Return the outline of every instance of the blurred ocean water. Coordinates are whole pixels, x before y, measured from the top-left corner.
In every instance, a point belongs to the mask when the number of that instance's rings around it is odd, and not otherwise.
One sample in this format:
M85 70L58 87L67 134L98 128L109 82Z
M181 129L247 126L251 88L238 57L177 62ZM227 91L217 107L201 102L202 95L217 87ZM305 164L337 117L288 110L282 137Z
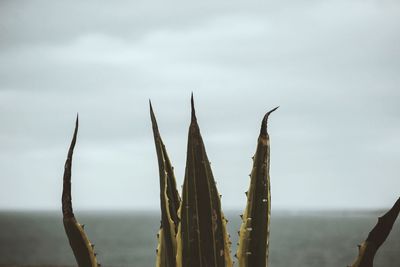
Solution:
M346 266L351 263L357 254L357 244L364 240L377 221L377 217L383 213L378 211L362 212L285 212L281 211L272 213L270 248L270 267L286 267L290 266L303 267L329 267ZM156 236L160 223L160 213L130 212L75 212L80 223L86 224L85 228L91 240L95 245L99 260L104 267L121 266L149 267L155 265ZM75 266L75 261L63 228L61 212L0 212L0 266L27 265L52 265ZM381 248L375 259L375 267L400 266L400 218L394 226L389 238ZM236 249L237 233L240 224L239 212L225 212L229 222L228 226L233 245L232 249L233 255Z

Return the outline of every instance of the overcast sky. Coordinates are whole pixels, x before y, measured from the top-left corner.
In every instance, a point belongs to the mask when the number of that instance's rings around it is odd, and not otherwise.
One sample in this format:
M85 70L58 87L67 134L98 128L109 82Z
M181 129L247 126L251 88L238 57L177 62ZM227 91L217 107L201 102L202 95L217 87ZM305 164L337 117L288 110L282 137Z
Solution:
M60 209L63 167L73 131L75 116L79 112L80 126L73 164L73 200L75 209L159 209L159 182L157 162L147 102L151 98L163 139L175 168L178 184L182 185L185 165L187 135L190 118L190 92L194 92L198 120L219 191L223 195L222 204L225 209L243 209L255 147L261 119L266 111L278 105L280 109L270 117L272 209L385 208L391 206L400 194L400 3L394 0L248 1L150 1L26 1L2 0L0 8L0 209Z

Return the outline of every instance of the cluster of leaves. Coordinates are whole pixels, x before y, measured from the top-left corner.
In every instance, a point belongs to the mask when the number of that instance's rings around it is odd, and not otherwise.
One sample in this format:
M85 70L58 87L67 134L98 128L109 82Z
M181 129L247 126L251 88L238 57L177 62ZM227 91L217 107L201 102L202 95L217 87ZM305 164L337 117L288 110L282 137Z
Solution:
M197 121L192 96L192 114L188 137L186 168L181 200L178 195L173 169L164 144L161 138L154 113L150 103L150 110L160 175L161 227L158 235L157 262L156 267L206 266L225 267L232 266L229 235L226 228L227 221L221 209L221 197L218 192ZM253 158L253 169L250 176L250 187L247 193L247 206L242 218L242 224L239 234L239 243L236 255L240 266L266 266L268 259L268 240L270 216L269 140L267 129L267 118L276 108L266 114L263 119L256 152Z
M192 96L191 102L192 106L191 122L189 127L185 175L181 198L178 192L173 168L160 134L154 112L150 102L150 112L159 170L160 188L161 225L157 235L158 239L156 267L229 267L233 266L230 247L230 237L227 231L227 221L221 209L221 196L218 192L197 120ZM267 123L269 115L278 108L274 108L263 116L252 168L249 189L246 193L247 199L245 211L241 216L242 222L239 233L238 249L235 255L238 261L239 267L268 267L268 259L271 206L270 179L269 173L270 167L270 142L267 130ZM73 150L75 146L78 128L78 118L64 170L62 202L63 220L66 233L79 267L99 267L93 245L85 234L83 225L78 223L72 210L71 193L71 170ZM350 267L372 267L374 255L387 237L400 211L400 197L391 210L379 219L377 224L366 239L359 247L359 255Z

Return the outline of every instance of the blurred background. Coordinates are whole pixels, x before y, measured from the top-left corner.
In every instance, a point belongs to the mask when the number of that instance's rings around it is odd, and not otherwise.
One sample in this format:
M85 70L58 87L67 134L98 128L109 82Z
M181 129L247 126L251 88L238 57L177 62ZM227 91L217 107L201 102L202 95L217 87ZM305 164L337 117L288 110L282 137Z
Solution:
M185 164L187 133L190 117L190 93L194 93L198 120L219 191L223 195L222 206L232 218L231 235L239 228L237 219L245 205L245 194L261 120L265 112L277 105L281 108L270 117L272 206L271 259L273 266L346 266L357 255L356 244L364 239L380 214L391 206L399 196L400 128L400 2L391 0L253 1L142 1L20 1L2 0L0 6L0 223L0 264L47 264L74 265L74 260L62 228L60 212L63 168L76 117L79 111L80 125L73 165L72 185L74 206L81 222L88 224L89 236L97 242L101 252L100 261L109 266L154 265L156 242L155 235L159 225L159 192L157 163L150 122L148 100L152 100L161 133L174 166L178 184L182 185ZM390 259L391 266L400 264L398 253L400 246L400 225L396 223L381 260ZM287 256L297 249L300 258ZM143 241L136 235L144 235L147 241Z

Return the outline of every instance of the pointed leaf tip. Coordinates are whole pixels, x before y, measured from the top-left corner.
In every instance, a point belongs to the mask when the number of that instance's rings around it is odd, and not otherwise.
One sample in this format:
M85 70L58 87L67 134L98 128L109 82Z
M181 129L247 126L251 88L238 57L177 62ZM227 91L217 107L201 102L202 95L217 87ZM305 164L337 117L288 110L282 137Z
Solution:
M75 127L73 135L68 152L67 157L64 168L63 182L62 203L62 208L63 216L66 217L73 217L74 215L72 206L71 195L71 177L72 159L75 146L77 137L79 123L78 116L77 116L75 124Z
M79 117L78 113L76 119L75 123L75 127L73 139L76 139L76 135L78 130L79 124Z
M151 115L154 115L152 104L150 98L149 100L149 107Z
M72 157L74 149L76 142L77 136L79 125L79 120L78 116L77 116L75 124L75 127L72 140L70 146L68 153L68 157L67 160L71 161L68 163L71 163L72 159Z
M261 126L260 133L262 135L266 135L267 133L267 126L269 115L273 112L279 108L279 106L276 107L266 113L263 118Z
M195 112L194 101L193 92L191 95L191 117L192 121L197 120Z
M159 136L158 126L157 122L152 106L151 102L149 99L150 114L152 125L154 137Z

